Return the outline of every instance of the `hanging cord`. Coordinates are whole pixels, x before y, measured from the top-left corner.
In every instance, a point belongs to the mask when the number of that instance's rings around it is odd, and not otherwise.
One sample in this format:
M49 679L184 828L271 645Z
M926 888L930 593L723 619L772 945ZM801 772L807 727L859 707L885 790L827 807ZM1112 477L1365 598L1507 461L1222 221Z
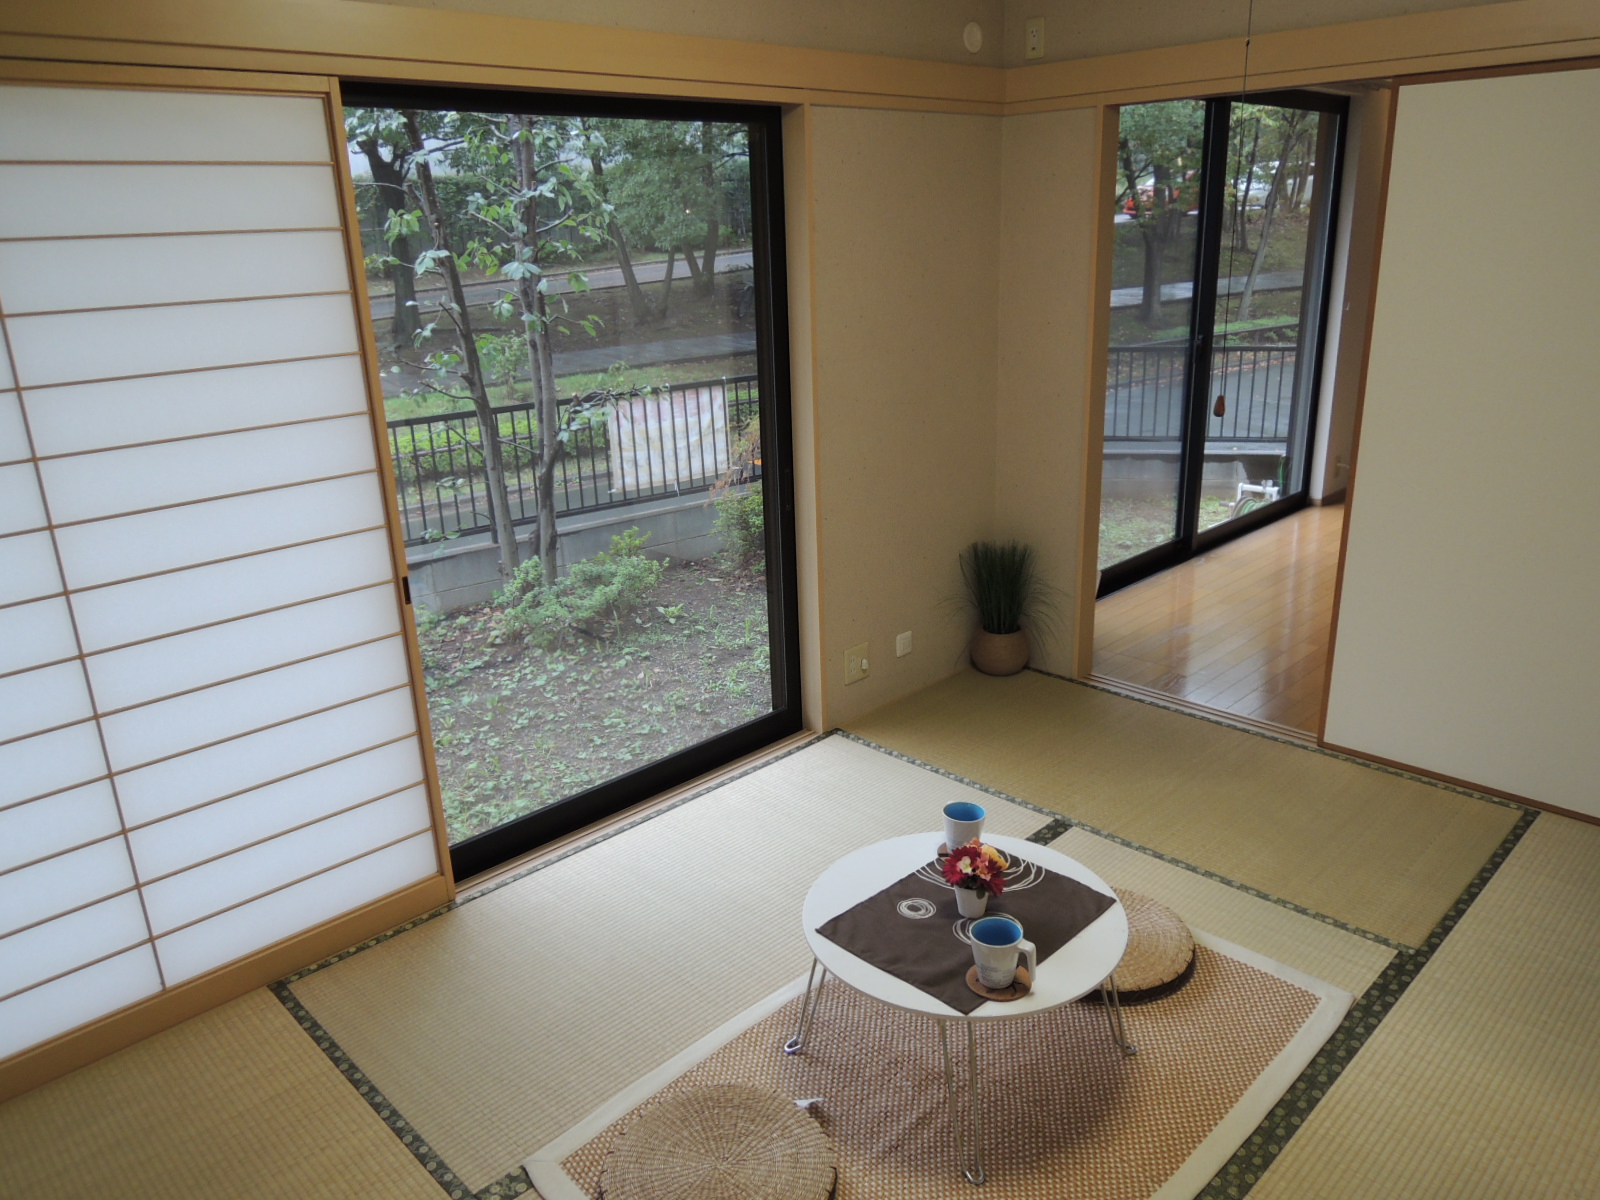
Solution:
M1241 109L1246 102L1253 31L1253 18L1254 0L1249 0L1245 36L1244 54L1239 101ZM1223 301L1224 318L1221 336L1218 340L1217 347L1225 356L1228 336L1231 330L1231 319L1230 296L1224 296ZM1245 179L1245 196L1240 210L1242 219L1247 219L1248 202L1252 179ZM1217 397L1213 411L1214 415L1220 417L1226 412L1225 392ZM1239 158L1243 158L1243 127L1241 122L1237 152ZM1233 275L1229 274L1230 292ZM1230 271L1232 266L1232 255L1230 251Z

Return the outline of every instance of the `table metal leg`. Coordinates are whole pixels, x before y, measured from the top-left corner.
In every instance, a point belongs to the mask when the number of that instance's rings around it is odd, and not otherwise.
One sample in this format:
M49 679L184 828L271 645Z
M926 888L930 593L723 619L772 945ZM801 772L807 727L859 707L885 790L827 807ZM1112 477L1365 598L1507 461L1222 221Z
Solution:
M978 1062L974 1022L966 1019L969 1083L969 1122L963 1122L958 1111L954 1073L948 1038L947 1020L939 1017L938 1024L952 1134L955 1142L958 1165L967 1181L976 1186L985 1184L986 1176L982 1162L982 1129ZM967 1146L969 1139L971 1147L969 1156Z
M809 1035L820 1001L820 991L828 973L826 967L822 967L818 976L819 961L813 957L795 1033L783 1046L784 1053L794 1055L802 1050Z
M1137 1052L1137 1047L1128 1040L1120 996L1112 976L1108 976L1101 984L1102 997L1112 1039L1125 1056L1134 1056Z

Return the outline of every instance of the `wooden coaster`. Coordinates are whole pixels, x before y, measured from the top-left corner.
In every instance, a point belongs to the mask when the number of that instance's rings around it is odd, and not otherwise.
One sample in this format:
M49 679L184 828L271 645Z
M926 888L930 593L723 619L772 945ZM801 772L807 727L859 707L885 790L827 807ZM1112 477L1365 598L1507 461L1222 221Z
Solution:
M966 983L973 992L988 999L1003 1002L1019 999L1031 992L1031 976L1026 967L1018 965L1012 984L1002 989L989 988L979 981L976 963L967 972Z

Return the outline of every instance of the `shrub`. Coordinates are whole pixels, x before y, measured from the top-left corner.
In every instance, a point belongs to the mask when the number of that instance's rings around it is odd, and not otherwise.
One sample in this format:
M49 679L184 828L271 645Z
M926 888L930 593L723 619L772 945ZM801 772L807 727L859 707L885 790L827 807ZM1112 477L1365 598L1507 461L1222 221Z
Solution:
M754 571L764 570L764 514L761 484L757 481L741 492L730 490L717 497L714 503L718 513L714 529L722 537L725 557L737 566Z
M504 611L503 626L506 631L549 650L577 632L603 640L615 636L623 619L649 596L661 582L662 563L645 558L642 552L649 535L633 528L612 538L610 550L573 564L566 574L547 587L543 584L541 563L534 557L521 564L498 600Z

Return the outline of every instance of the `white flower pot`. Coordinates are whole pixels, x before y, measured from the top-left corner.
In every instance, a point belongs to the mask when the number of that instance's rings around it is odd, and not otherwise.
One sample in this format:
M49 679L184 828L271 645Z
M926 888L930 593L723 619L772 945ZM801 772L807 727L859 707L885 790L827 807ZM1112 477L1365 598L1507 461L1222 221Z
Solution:
M978 890L958 887L954 889L956 894L958 910L962 918L980 918L986 913L990 893L985 890Z

